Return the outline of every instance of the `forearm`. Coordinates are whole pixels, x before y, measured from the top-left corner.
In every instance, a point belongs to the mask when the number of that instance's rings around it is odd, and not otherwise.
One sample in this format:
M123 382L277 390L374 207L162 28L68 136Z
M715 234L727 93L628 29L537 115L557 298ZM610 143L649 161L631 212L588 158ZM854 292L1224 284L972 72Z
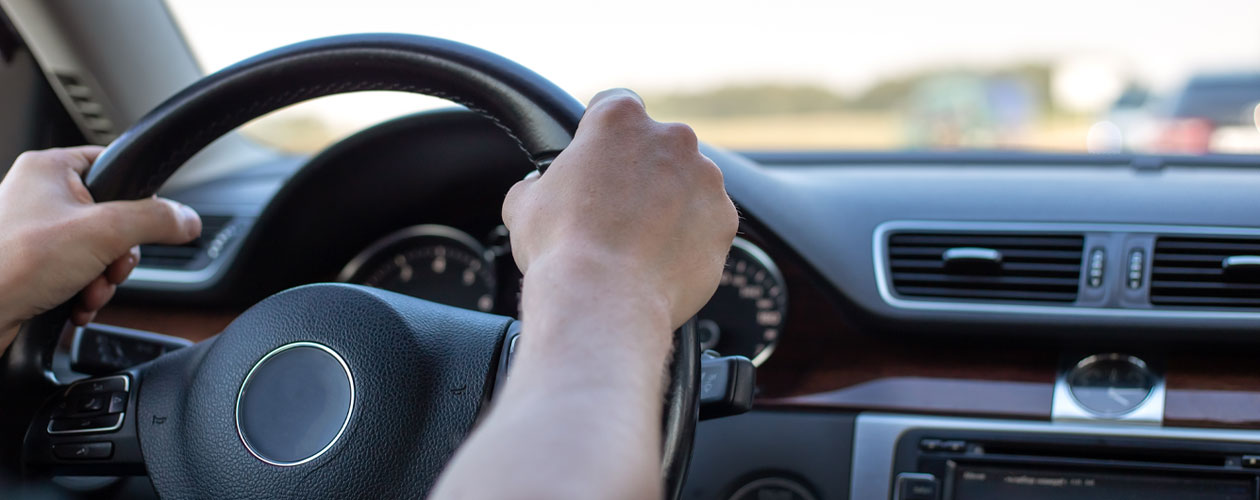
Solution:
M500 391L494 408L453 460L435 490L434 498L593 498L652 498L660 495L660 431L664 362L670 346L667 306L649 290L604 273L607 263L564 263L553 266L541 264L531 269L525 285L524 331L509 382ZM496 480L485 481L487 471L494 471Z

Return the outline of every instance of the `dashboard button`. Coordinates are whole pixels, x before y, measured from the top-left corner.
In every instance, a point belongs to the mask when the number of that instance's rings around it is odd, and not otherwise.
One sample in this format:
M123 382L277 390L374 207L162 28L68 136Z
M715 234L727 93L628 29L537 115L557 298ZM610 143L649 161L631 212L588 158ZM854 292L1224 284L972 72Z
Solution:
M1088 283L1091 288L1097 288L1101 286L1103 282L1105 267L1105 251L1101 248L1094 248L1090 253L1088 268Z
M934 475L919 473L901 473L896 477L895 496L895 500L938 500L938 495L939 483Z
M109 442L90 442L87 443L54 444L52 450L55 457L65 460L106 459L112 457L113 444Z
M1140 249L1134 249L1129 253L1128 264L1126 271L1127 281L1127 288L1135 290L1141 288L1143 281L1145 266L1145 252Z
M937 451L940 449L942 440L938 439L927 438L921 440L919 444L920 449L924 451Z

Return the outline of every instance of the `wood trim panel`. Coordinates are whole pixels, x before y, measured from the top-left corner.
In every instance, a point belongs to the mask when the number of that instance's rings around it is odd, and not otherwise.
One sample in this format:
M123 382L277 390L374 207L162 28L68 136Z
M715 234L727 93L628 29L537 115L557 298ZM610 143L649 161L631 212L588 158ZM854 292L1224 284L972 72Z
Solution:
M98 313L95 322L180 337L196 342L210 337L220 332L243 311L234 309L207 309L191 307L159 306L145 306L126 304L111 304Z
M847 320L847 315L804 268L789 258L776 259L789 289L789 306L784 333L773 355L758 369L758 406L780 408L875 410L1024 419L1049 419L1058 349L1029 343L1017 345L992 343L971 336L960 340L872 333ZM750 237L772 254L781 255L772 246Z

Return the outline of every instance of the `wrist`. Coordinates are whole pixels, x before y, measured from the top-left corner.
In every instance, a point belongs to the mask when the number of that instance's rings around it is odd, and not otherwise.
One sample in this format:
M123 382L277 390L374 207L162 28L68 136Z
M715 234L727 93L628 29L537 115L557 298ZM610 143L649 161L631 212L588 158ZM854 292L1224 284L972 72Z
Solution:
M575 335L585 338L600 340L603 336L594 333L612 329L637 332L612 341L666 353L672 344L671 307L670 299L662 291L662 286L651 278L652 274L638 268L639 264L621 255L593 252L567 251L543 256L532 262L524 281L522 304L522 315L530 334L540 337Z

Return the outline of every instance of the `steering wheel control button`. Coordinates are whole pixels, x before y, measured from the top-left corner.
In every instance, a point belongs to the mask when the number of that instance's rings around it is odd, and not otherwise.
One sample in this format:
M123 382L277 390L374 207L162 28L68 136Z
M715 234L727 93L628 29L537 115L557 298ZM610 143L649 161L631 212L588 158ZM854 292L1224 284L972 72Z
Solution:
M90 442L84 443L54 444L52 448L53 455L58 459L67 460L80 460L103 459L111 458L113 451L113 443L107 442Z
M116 376L88 380L77 383L71 388L71 394L77 393L99 394L117 391L125 392L129 389L128 377L124 375Z
M80 398L75 404L73 413L80 415L89 415L101 412L107 408L107 401L110 395L108 394L87 394Z
M94 417L76 418L59 418L51 420L48 427L48 434L61 434L107 432L116 430L122 426L123 414L113 414Z
M124 412L128 401L128 393L124 392L115 392L110 395L107 413L111 414Z
M330 449L345 431L354 405L354 387L352 375L343 358L327 346L311 342L296 342L279 347L266 355L248 373L239 393L236 408L236 424L241 441L252 455L265 463L281 466L299 465L315 459Z
M1094 248L1090 253L1088 268L1088 283L1091 288L1097 288L1102 287L1105 268L1105 251L1101 248Z
M935 476L930 474L914 473L900 473L896 479L894 499L899 500L937 500L939 497L939 483Z

